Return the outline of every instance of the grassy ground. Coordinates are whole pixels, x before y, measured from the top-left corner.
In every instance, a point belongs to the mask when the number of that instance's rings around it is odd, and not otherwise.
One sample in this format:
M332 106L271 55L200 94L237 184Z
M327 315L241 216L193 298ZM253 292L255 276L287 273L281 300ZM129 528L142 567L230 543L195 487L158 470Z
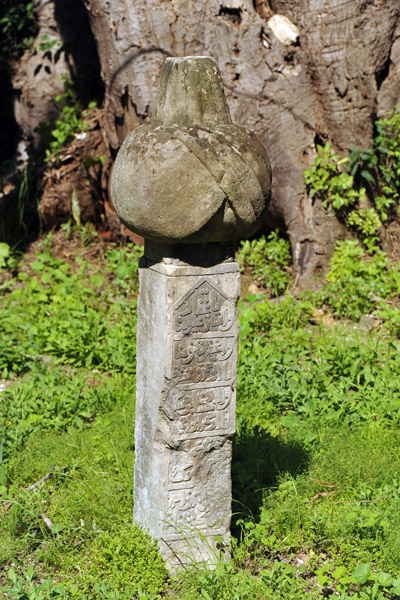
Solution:
M353 255L342 261L340 271L320 293L293 298L289 293L276 299L261 293L243 298L240 308L241 332L238 384L237 434L234 438L232 560L208 571L194 565L176 577L169 577L153 541L132 523L132 479L134 456L135 337L138 249L85 245L76 232L67 245L60 234L43 239L10 273L3 272L0 293L0 598L42 600L53 598L88 600L169 599L189 600L300 599L331 597L362 599L400 598L400 358L397 334L398 308L395 270L379 264L369 278L371 260L358 278L345 265L357 263ZM271 274L275 296L287 289L287 270L279 263ZM241 260L254 256L254 249L248 248ZM381 276L381 291L372 288ZM367 309L376 316L365 318Z

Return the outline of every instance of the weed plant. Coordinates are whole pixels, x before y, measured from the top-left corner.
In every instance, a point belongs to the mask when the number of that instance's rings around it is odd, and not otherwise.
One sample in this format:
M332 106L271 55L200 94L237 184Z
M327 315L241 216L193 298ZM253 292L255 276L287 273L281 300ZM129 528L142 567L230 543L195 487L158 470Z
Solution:
M7 58L18 56L27 48L31 47L35 36L39 30L35 9L34 2L27 0L13 0L13 3L3 2L0 5L0 29L2 36L2 42L0 48L0 56Z
M41 123L39 129L42 139L42 141L46 148L45 155L45 161L48 162L51 160L58 161L61 150L73 141L76 135L83 134L90 129L90 124L86 119L90 110L97 106L97 102L93 101L88 104L87 109L83 107L77 98L74 89L73 82L66 75L61 78L64 80L64 92L55 97L55 102L58 108L59 116L52 122Z
M365 314L374 313L381 318L385 318L385 310L392 309L397 304L400 291L400 284L399 265L391 263L385 253L378 249L369 257L356 239L337 242L335 251L330 262L330 267L326 277L328 283L320 291L316 300L319 305L326 304L335 315L357 321ZM390 320L386 319L386 325L391 328ZM387 314L393 316L393 309Z
M279 236L279 231L275 230L268 235L267 239L264 235L259 238L242 242L238 251L237 258L242 271L251 270L253 276L263 287L268 289L271 295L275 297L282 295L287 289L291 279L289 266L291 261L291 254L289 241Z
M371 332L358 327L356 318L367 310L396 311L398 290L395 270L381 253L371 260L357 244L338 246L327 287L341 283L343 288L294 298L287 293L277 301L260 294L242 299L240 306L240 347L238 381L237 433L234 439L233 488L232 559L210 571L194 564L175 576L169 576L153 541L132 522L134 445L135 327L139 248L98 247L97 258L84 243L66 260L54 257L51 235L37 249L33 261L22 260L0 286L0 442L0 585L4 599L123 600L140 599L207 600L301 600L331 596L347 600L400 598L400 431L400 342L382 315L380 327ZM317 317L330 311L347 319L323 321ZM361 299L352 296L363 281L368 291ZM375 297L365 306L371 290ZM65 230L72 238L78 233Z
M325 208L330 208L356 232L369 252L373 253L380 245L380 229L385 222L394 218L399 209L400 190L399 181L400 155L400 114L399 105L385 117L375 122L376 134L371 148L364 149L350 148L348 156L343 157L333 150L329 141L323 146L317 146L317 153L313 165L304 171L304 177L310 196L319 199Z

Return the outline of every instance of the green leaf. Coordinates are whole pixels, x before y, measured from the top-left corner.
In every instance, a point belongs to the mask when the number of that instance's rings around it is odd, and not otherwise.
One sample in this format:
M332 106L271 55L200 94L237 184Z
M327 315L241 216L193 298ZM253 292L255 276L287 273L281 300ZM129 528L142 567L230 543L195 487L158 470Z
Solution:
M3 258L7 258L10 254L10 247L7 243L1 242L0 243L0 257Z
M368 564L360 564L355 567L355 568L351 575L352 580L356 583L363 585L368 581L372 574L372 570L370 565Z
M47 272L42 273L41 278L40 278L42 283L46 285L47 284L49 283L52 277L50 273L46 271Z
M330 580L326 575L322 574L318 574L317 579L318 585L320 585L322 587L326 586L329 584Z
M64 527L62 525L58 524L54 524L51 530L51 533L54 535L58 533L63 530Z
M393 578L389 573L383 572L379 572L377 575L377 582L383 587L390 587L393 583Z
M391 591L396 594L400 596L400 579L395 579L397 580L393 580L392 585Z
M362 177L367 181L375 185L375 179L370 172L366 170L362 170L361 173L361 177Z
M99 288L103 285L104 281L104 277L102 273L95 273L89 277L89 281L95 288Z

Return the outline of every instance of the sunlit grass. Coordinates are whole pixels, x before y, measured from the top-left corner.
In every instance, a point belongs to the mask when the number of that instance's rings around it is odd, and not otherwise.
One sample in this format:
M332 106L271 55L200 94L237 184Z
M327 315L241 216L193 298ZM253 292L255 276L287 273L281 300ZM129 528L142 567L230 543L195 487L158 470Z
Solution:
M64 598L93 599L169 598L177 600L294 599L318 598L333 592L343 599L400 598L400 543L399 532L400 464L399 412L400 384L399 343L385 328L372 332L360 331L353 321L319 324L314 317L318 296L272 303L262 295L242 301L237 415L238 431L234 439L233 480L232 560L211 571L194 566L170 579L153 543L132 521L134 448L135 338L138 248L111 249L88 261L78 253L67 261L52 256L51 243L37 251L34 261L20 263L19 272L3 286L0 351L1 378L5 385L0 397L1 464L0 469L0 584L9 588L5 598L30 599Z

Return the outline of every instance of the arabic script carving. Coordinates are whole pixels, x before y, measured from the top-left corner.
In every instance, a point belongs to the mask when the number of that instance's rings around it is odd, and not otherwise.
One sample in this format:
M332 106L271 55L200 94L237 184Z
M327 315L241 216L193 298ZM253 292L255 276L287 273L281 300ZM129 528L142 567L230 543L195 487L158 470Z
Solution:
M173 319L172 359L170 365L169 389L165 397L170 430L174 439L178 441L180 449L171 454L168 470L168 513L166 539L175 540L184 537L188 528L196 529L207 534L225 533L226 525L216 525L227 513L226 500L220 500L221 506L217 510L214 490L218 482L210 480L210 472L206 466L207 476L201 475L203 461L210 460L211 452L221 467L221 460L229 471L230 458L224 450L218 450L221 440L234 433L235 389L235 307L214 282L202 277L175 303Z
M195 285L193 289L189 290L180 300L175 310L175 331L184 335L189 335L195 333L222 332L227 331L233 326L233 319L229 312L229 308L225 306L226 298L215 286L202 277Z
M172 455L168 472L167 529L165 539L172 540L182 539L193 529L208 533L224 535L229 524L225 521L226 513L226 500L216 498L214 492L219 475L218 471L210 472L210 465L217 463L222 472L229 470L230 460L229 446L205 440L189 440L183 443L181 448Z
M203 437L204 433L209 433L213 435L225 435L234 432L233 427L234 419L232 397L232 389L228 386L219 386L221 387L189 389L187 390L176 387L172 388L170 394L170 405L174 426L176 428L179 439L192 438L199 434L199 437Z
M232 361L227 360L232 357L234 337L203 337L199 339L195 339L191 336L174 342L173 355L172 382L176 385L190 382L199 383L204 382L231 381L233 375L232 366Z

